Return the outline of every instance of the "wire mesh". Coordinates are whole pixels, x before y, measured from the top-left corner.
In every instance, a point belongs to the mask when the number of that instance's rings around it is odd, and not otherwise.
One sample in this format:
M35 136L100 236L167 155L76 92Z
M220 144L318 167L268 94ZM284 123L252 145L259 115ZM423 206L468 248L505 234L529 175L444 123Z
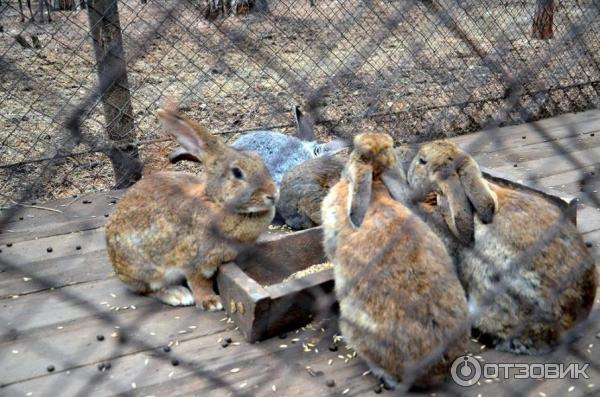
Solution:
M273 0L267 1L51 1L45 13L43 1L33 5L31 13L17 1L0 2L0 202L3 206L1 223L11 224L23 208L49 199L70 197L127 186L142 164L144 176L163 169L200 170L195 164L169 165L166 156L176 145L159 127L155 114L163 98L176 97L181 111L227 141L253 130L293 131L292 106L299 104L315 119L318 139L351 138L359 132L386 131L400 144L418 143L502 126L531 122L559 114L598 108L600 79L600 7L596 1L564 0L554 2L550 37L538 40L531 31L540 1L417 1L355 0L330 2ZM600 207L595 186L597 168L555 142L541 126L536 131L549 139L550 150L572 163L582 200L595 208ZM207 390L225 390L232 395L254 395L235 387L207 363L157 354L165 364L173 360L207 385ZM118 327L122 335L138 335L135 325L124 325L113 313L98 314L96 305L82 296L60 288L60 298L96 316L101 323ZM545 361L580 354L571 336L598 324L598 309L564 338L563 343ZM3 270L35 281L37 290L53 289L59 282L3 260ZM128 349L151 350L157 347L140 337L128 337L113 348L115 357ZM501 147L503 136L484 132L466 148L474 152L491 142ZM438 358L455 340L451 338L412 369L416 372ZM537 386L531 381L513 385L503 383L503 392L526 394ZM101 371L73 394L90 395L103 379ZM36 313L11 313L6 319L35 322ZM549 244L543 238L523 256L540 254ZM492 291L486 306L509 287L505 285ZM256 254L252 245L237 246L248 255ZM293 352L276 355L283 362L294 359ZM35 349L56 355L39 340ZM48 392L63 387L58 380L47 388ZM599 364L586 355L583 359L597 369ZM151 305L138 316L153 316ZM114 40L102 42L110 30ZM330 298L317 292L316 300ZM551 237L560 225L547 231Z

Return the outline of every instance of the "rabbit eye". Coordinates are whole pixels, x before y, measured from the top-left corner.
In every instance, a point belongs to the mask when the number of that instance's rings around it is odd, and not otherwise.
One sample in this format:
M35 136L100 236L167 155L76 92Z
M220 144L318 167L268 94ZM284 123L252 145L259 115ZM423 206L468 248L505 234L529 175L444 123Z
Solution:
M419 163L423 165L427 164L427 161L425 159L421 158L419 158Z
M233 167L231 171L233 176L238 179L243 179L243 173L240 168L236 167Z

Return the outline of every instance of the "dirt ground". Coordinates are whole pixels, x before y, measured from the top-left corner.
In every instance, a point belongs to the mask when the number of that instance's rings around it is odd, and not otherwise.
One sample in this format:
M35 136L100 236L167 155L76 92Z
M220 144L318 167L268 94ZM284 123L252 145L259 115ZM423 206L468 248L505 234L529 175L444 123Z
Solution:
M548 41L531 40L530 30L535 0L494 2L443 0L434 2L444 11L440 18L426 9L426 2L362 1L318 1L310 8L309 1L271 0L269 16L233 16L219 22L207 22L193 1L178 2L123 0L119 4L136 136L147 173L170 168L165 157L173 146L158 127L154 114L163 96L177 97L182 110L228 140L250 129L271 128L290 132L293 121L290 109L295 102L305 107L310 99L319 106L319 137L329 139L333 134L348 137L359 131L378 129L392 133L399 143L474 132L493 120L509 124L600 106L600 20L594 0L561 0L555 12L555 37ZM111 164L103 153L88 153L107 147L102 107L96 99L89 110L77 114L82 120L83 143L75 143L64 124L79 104L96 94L97 74L86 10L52 12L52 23L20 22L17 3L2 1L0 10L0 205L10 204L11 200L40 200L108 189L114 184ZM505 113L508 81L505 72L526 80L525 89L519 92L522 113ZM38 49L23 48L14 38L18 33L31 43L31 35L37 35L42 47ZM472 46L447 27L450 19L466 33ZM181 165L177 168L196 170L193 165ZM178 3L170 16L164 11Z

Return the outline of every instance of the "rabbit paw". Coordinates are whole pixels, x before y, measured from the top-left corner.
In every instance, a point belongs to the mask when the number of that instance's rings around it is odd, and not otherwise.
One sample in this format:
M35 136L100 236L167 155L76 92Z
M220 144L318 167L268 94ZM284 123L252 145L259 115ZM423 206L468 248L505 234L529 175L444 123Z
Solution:
M170 286L162 289L153 293L152 295L164 303L173 306L189 306L194 304L195 302L192 292L187 288L183 286Z
M219 311L223 309L223 307L220 299L219 296L215 295L209 295L202 298L197 306L198 307L202 308L203 310L212 311Z

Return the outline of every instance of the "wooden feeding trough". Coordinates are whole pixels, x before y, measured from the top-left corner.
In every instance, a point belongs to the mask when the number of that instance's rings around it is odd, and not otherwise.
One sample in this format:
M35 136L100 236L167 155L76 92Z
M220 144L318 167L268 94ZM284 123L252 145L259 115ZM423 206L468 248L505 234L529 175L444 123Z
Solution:
M249 342L259 341L297 328L309 322L315 314L327 312L335 302L333 273L332 269L310 274L299 279L284 280L290 275L298 271L326 261L322 246L322 228L318 227L294 233L261 236L251 255L239 257L235 262L221 266L217 278L217 285L226 311ZM575 197L562 196L553 191L536 187L530 184L515 181L513 177L495 171L482 168L485 177L495 183L540 195L556 204L572 222L576 223L577 208Z
M312 314L327 311L335 301L333 290L333 269L309 274L299 279L284 281L285 278L296 272L326 261L322 246L322 228L318 227L302 231L285 234L265 235L261 237L250 255L238 257L235 263L231 263L221 266L217 276L218 289L225 309L249 342L259 341L297 328L311 321Z

